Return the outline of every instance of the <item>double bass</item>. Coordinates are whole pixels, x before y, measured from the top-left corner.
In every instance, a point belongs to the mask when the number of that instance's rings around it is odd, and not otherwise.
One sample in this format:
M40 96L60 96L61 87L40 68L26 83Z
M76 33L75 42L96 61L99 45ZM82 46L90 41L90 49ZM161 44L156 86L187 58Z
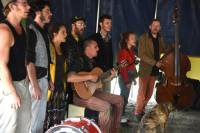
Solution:
M191 65L189 60L187 56L183 54L179 51L180 44L179 43L179 36L178 32L179 27L177 22L178 18L178 10L177 6L175 6L173 16L173 23L175 27L175 45L172 51L171 51L163 56L160 60L163 65L162 65L160 69L164 72L165 77L163 82L159 83L157 86L156 96L156 100L158 103L162 103L171 102L179 109L188 108L192 106L194 101L196 97L196 94L193 88L192 84L187 81L186 74L191 69Z

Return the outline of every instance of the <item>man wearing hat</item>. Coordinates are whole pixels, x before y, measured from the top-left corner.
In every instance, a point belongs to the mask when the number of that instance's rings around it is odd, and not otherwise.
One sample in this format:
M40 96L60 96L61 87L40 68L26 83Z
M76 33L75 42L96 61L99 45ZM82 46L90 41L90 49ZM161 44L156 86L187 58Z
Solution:
M66 43L62 44L61 47L63 54L66 58L68 62L68 64L73 64L73 60L78 58L79 59L82 55L81 56L82 48L81 44L83 39L83 35L85 30L86 25L85 24L85 19L83 17L79 16L74 16L71 21L71 31L69 35L68 35L66 39ZM68 98L68 103L72 103L73 99L73 94L72 89L69 85L68 91L68 93L67 91L69 97Z
M27 73L26 74L25 60L26 38L25 33L20 23L22 19L27 17L30 7L27 2L27 0L1 0L2 4L4 8L4 15L7 18L0 23L0 83L0 133L27 133L30 128L31 110L31 106L30 95L26 79Z
M82 17L78 16L74 16L72 19L71 24L71 32L67 38L66 44L61 45L64 55L66 56L69 61L71 61L74 57L79 56L80 56L81 48L81 46L80 46L83 39L83 34L85 30L85 19Z

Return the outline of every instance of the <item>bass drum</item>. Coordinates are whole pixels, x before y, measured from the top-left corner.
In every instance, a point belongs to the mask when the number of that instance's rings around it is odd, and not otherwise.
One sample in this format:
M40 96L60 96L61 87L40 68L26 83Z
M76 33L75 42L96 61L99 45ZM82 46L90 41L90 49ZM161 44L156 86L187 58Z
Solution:
M58 125L53 127L49 129L46 133L102 133L98 126L93 121L86 118L69 118L65 120L64 120L61 125Z
M66 125L59 125L55 126L46 131L45 133L83 133L81 130L75 127Z

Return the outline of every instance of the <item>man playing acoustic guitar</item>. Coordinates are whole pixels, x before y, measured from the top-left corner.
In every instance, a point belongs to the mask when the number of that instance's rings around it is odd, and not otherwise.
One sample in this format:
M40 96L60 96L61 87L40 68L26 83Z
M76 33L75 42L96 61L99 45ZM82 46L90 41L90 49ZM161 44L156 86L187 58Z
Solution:
M120 125L120 120L122 112L124 102L122 97L117 95L111 94L98 90L96 90L92 96L87 99L82 99L74 89L74 96L73 100L74 104L88 108L99 112L98 120L98 124L100 128L103 133L116 133L119 131ZM71 83L75 83L88 82L86 81L93 82L97 82L99 79L99 75L91 72L95 67L95 62L93 58L96 57L99 49L97 44L95 40L89 39L88 39L84 41L83 46L83 56L78 59L74 59L69 65L69 72L67 76L67 81ZM114 75L114 70L111 70L110 74L111 75L107 78L111 80ZM87 72L87 74L82 74L79 72Z

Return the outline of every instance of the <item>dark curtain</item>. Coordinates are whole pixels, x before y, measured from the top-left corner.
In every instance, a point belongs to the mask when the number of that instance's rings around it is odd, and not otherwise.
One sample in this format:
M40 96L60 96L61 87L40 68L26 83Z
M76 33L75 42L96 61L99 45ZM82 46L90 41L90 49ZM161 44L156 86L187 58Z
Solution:
M149 23L153 19L154 15L155 7L156 0L101 0L100 11L100 15L105 14L109 14L112 16L113 20L112 39L113 37L113 48L116 54L119 48L119 44L118 43L120 39L120 33L127 31L134 31L139 37L143 32L148 31ZM179 32L180 36L179 38L181 47L181 51L186 54L196 56L200 56L200 47L198 46L200 41L200 0L178 0L179 18ZM95 33L96 21L97 0L51 0L52 4L52 8L54 13L54 21L60 21L64 22L69 26L70 21L71 17L75 15L79 15L85 17L87 21L86 36ZM162 28L162 33L169 44L174 43L174 26L172 22L172 18L175 2L175 0L159 0L159 4L157 18L159 18L161 22Z
M183 46L182 49L183 52L190 55L194 55L199 56L200 54L200 0L181 0L180 3L180 12L181 16L180 23L180 37L181 45Z
M155 6L156 0L101 0L100 11L100 15L105 14L109 14L112 16L113 20L112 36L113 40L113 48L116 54L119 48L118 42L119 42L121 33L127 31L134 31L139 37L143 32L148 31L149 22L153 19L154 15ZM179 38L181 47L181 51L187 55L200 56L200 10L200 0L178 0L179 18L179 32L180 36ZM87 36L95 33L96 24L97 0L50 0L52 5L53 17L53 22L62 22L66 24L69 29L72 16L76 15L85 17L87 24L85 35ZM162 33L169 44L174 43L174 26L172 22L172 18L173 10L175 4L175 0L159 0L158 17L160 19L162 27ZM1 19L3 17L0 15Z
M0 15L0 19L1 21L4 17L3 15L3 11L2 7L3 9L1 2L0 3L0 12L1 10Z
M68 30L70 28L71 18L74 16L83 16L86 20L86 26L87 24L85 35L86 33L86 36L91 34L95 32L96 24L96 19L97 1L95 0L51 0L53 14L53 21L56 22L63 22L68 26Z

